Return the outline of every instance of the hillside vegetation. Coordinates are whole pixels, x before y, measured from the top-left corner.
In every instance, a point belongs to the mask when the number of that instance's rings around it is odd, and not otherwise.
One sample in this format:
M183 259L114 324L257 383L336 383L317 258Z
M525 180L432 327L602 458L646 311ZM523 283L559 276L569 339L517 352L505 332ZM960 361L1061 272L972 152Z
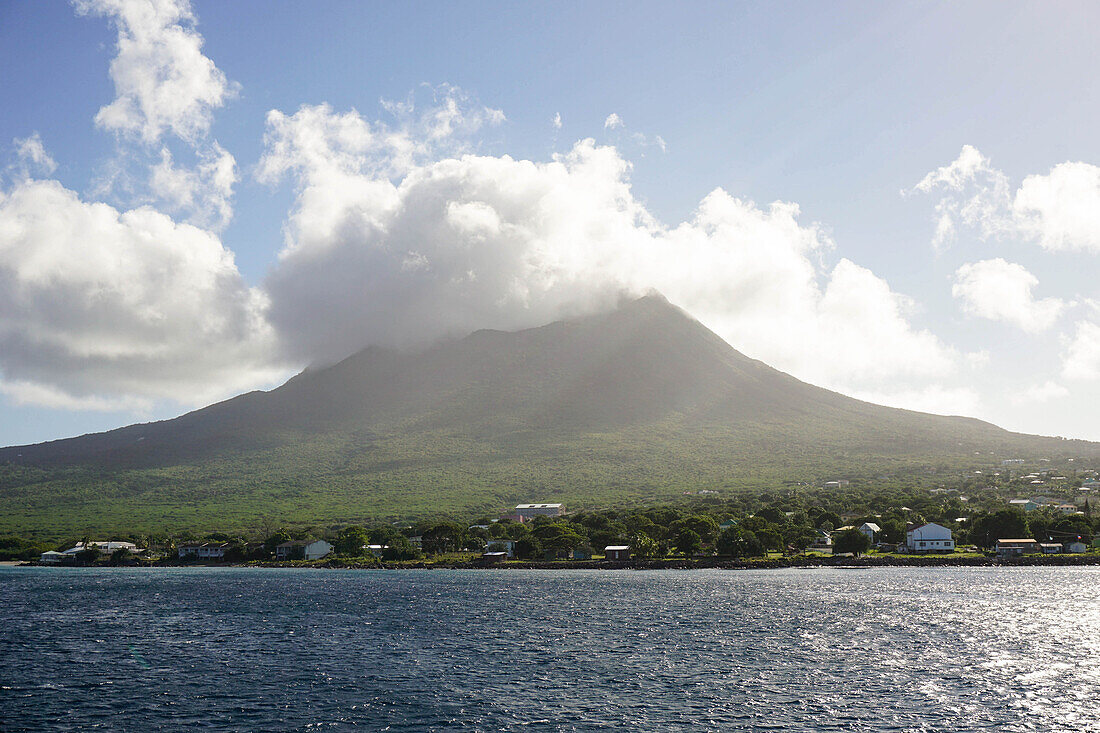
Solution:
M614 312L513 333L483 331L415 353L369 348L329 368L306 371L271 392L254 392L169 420L61 441L0 449L0 532L60 536L83 532L250 529L262 522L352 523L436 516L464 517L501 511L521 500L560 501L578 509L667 501L690 491L738 492L806 482L901 473L912 476L993 464L1010 457L1100 457L1099 444L1015 434L974 419L936 416L873 405L809 385L743 355L657 295L626 303Z

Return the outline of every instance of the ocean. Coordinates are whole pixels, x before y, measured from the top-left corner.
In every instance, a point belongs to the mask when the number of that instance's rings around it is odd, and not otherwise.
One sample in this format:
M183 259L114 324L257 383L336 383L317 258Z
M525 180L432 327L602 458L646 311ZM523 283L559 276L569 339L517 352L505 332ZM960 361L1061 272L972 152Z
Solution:
M365 571L217 568L3 568L0 578L0 731L28 730L407 731L771 730L806 731L1100 731L1100 569L1096 567L811 569L728 571L447 570Z

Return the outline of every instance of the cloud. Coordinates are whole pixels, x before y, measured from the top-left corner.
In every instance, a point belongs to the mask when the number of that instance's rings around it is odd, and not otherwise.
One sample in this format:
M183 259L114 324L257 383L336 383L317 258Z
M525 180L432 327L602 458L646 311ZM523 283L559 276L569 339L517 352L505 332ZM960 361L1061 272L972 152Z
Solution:
M934 247L940 249L954 240L960 225L976 229L985 237L999 236L1012 228L1006 213L1010 199L1010 186L1006 176L991 166L990 161L971 145L964 145L956 160L927 174L912 190L904 193L930 193L941 188L948 193L936 204L936 228L933 240Z
M1091 381L1100 379L1100 324L1092 321L1080 321L1076 326L1074 335L1070 338L1063 354L1063 375L1066 379Z
M1032 404L1044 404L1067 396L1071 393L1067 388L1053 381L1049 380L1042 384L1033 386L1010 396L1010 401L1015 405Z
M552 122L553 127L557 130L561 129L563 124L561 114L556 112Z
M1039 333L1052 327L1067 306L1064 302L1056 298L1036 299L1031 291L1038 283L1038 279L1021 265L997 258L962 265L956 272L952 292L953 296L963 301L963 309L971 315L1014 325L1029 333Z
M19 177L26 178L35 173L48 175L56 171L57 165L53 158L48 154L38 133L34 132L28 138L14 138L12 142L18 162L14 167Z
M152 168L149 183L155 201L163 202L169 211L187 214L189 223L217 230L225 227L232 217L233 188L238 179L235 158L215 142L210 148L202 151L199 156L199 164L193 168L175 166L172 155L167 148L162 148L160 162Z
M23 181L0 196L0 368L7 393L21 400L74 409L114 409L119 405L146 405L152 400L166 397L193 406L269 380L283 372L271 362L273 333L265 321L266 297L243 282L230 253L212 233L176 221L148 207L122 212L106 204L85 202L55 181Z
M616 113L611 113L606 118L604 122L604 129L615 129L623 127L624 124L620 116Z
M1100 167L1081 162L1067 162L1054 166L1048 175L1032 175L1025 178L1013 201L1013 214L1021 231L1026 232L1044 248L1050 250L1078 250L1100 253Z
M1047 175L1028 175L1014 193L1009 179L973 146L965 145L956 161L928 173L910 192L930 193L937 190L946 191L936 207L937 221L933 244L939 248L954 239L960 226L974 228L982 238L1016 237L1037 243L1046 250L1100 252L1100 167L1082 162L1067 162L1055 165Z
M117 56L111 61L110 74L116 90L116 100L100 109L95 119L97 125L105 129L138 137L148 144L158 142L166 132L188 141L196 141L207 133L212 124L212 112L237 92L235 87L202 51L203 39L193 28L195 18L187 0L76 0L75 5L79 13L102 15L111 18L118 30Z
M879 391L866 391L856 390L850 393L854 397L876 404L949 416L968 416L978 414L981 410L981 398L975 390L967 388L955 388L932 385L923 388Z
M285 226L286 242L278 264L265 285L271 299L271 319L292 359L331 361L369 344L413 345L482 328L517 329L612 306L621 294L659 290L747 353L811 381L836 387L938 378L955 370L960 359L932 334L908 323L914 304L868 270L845 259L826 269L821 258L833 245L815 224L800 224L798 206L781 202L762 207L717 189L706 197L689 220L670 227L654 218L634 196L629 183L630 164L615 149L586 140L545 162L472 154L425 156L425 137L366 121L354 111L339 113L324 105L268 115L267 149L257 174L270 184L287 175L295 182L298 198ZM450 140L441 149L463 147Z

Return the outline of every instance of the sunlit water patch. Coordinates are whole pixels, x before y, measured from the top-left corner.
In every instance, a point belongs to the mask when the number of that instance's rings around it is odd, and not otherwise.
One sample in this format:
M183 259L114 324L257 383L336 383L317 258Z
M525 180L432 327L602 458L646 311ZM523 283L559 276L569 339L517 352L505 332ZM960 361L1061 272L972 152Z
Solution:
M247 569L0 569L0 729L5 730L341 730L669 730L1100 731L1100 569L1090 567L647 572L553 571L314 571Z

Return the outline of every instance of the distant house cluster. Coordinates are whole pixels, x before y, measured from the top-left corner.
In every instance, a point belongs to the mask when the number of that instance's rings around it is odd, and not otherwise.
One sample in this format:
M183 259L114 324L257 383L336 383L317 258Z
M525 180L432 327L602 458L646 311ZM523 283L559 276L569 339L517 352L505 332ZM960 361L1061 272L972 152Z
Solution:
M75 564L78 560L81 553L87 550L93 550L103 555L109 556L121 550L136 554L143 552L133 542L117 541L89 541L85 543L78 543L73 547L60 552L54 551L48 551L41 554L40 561L49 564Z

